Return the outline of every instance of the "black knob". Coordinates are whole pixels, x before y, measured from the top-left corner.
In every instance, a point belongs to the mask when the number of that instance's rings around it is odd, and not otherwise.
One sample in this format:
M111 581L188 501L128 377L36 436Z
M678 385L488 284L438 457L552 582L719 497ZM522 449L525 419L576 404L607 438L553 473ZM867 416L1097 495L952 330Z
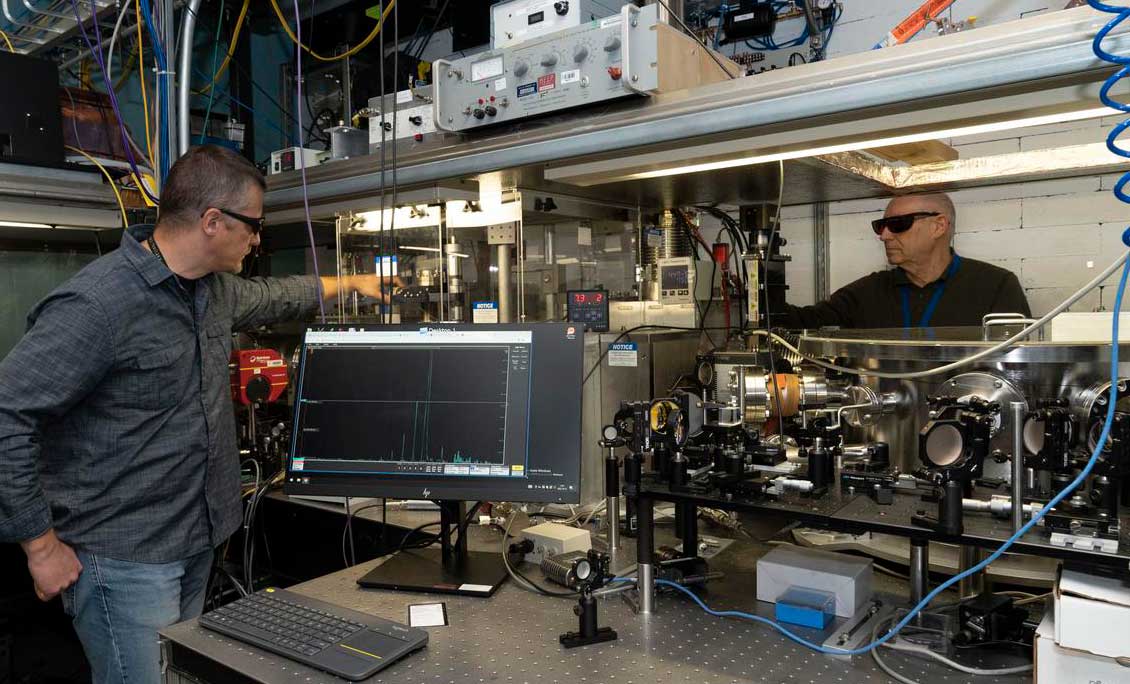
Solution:
M391 122L386 121L380 124L382 129L387 132L392 130L393 126Z
M410 116L408 119L410 123L416 126L421 126L423 120L421 116Z
M268 399L271 391L271 384L269 379L262 375L256 375L250 379L247 383L245 392L248 399L254 403L260 403Z
M492 105L486 105L485 110L486 114L492 117L497 115L498 112L497 108Z
M475 118L482 120L485 116L485 111L481 108L475 108L472 113Z
M560 0L554 3L554 9L557 14L563 16L567 14L569 9L569 2L566 0Z

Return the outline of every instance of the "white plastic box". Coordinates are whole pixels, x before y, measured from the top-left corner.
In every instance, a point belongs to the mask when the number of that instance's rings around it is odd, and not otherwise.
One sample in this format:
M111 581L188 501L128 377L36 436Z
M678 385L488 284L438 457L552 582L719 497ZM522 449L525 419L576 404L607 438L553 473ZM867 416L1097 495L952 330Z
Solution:
M850 617L872 597L872 561L842 554L790 546L779 546L761 558L757 564L757 600L775 603L780 596L793 587L804 588L827 592L835 596L835 615L839 617Z

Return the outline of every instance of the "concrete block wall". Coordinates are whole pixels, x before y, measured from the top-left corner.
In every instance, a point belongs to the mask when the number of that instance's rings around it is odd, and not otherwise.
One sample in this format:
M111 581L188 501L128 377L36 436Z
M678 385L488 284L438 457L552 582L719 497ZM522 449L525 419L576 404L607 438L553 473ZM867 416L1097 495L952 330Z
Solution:
M1018 274L1035 315L1043 314L1091 279L1114 259L1122 248L1121 234L1130 223L1130 205L1121 204L1111 193L1117 174L974 188L950 193L958 210L955 250L961 255L997 264ZM830 205L830 255L831 285L833 290L875 270L886 268L883 250L869 225L885 209L886 198L838 202ZM1108 118L1032 129L1024 135L997 133L951 141L964 158L1101 141L1115 121ZM783 229L790 238L790 251L794 259L789 270L790 287L789 302L806 305L814 301L811 248L812 234L811 207L796 206L783 211ZM1092 292L1072 309L1084 312L1099 304L1100 292ZM1113 302L1113 287L1102 298L1108 309Z

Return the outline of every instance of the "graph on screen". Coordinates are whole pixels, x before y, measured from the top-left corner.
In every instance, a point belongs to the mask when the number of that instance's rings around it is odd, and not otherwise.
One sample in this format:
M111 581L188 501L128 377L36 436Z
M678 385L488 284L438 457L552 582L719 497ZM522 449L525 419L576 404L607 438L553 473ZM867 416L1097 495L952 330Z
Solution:
M305 458L424 464L462 464L505 465L509 371L514 362L508 345L461 345L449 347L399 345L378 350L371 347L319 349L307 350L298 450ZM356 440L357 431L365 431L372 439Z

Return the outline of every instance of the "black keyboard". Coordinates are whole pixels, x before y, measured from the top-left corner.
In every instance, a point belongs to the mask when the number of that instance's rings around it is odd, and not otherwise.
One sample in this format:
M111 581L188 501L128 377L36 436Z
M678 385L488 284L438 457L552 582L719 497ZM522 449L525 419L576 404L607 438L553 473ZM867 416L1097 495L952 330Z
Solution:
M367 678L402 657L426 645L429 636L426 632L394 622L328 604L280 589L266 589L203 615L199 620L202 626L303 663L354 681Z

